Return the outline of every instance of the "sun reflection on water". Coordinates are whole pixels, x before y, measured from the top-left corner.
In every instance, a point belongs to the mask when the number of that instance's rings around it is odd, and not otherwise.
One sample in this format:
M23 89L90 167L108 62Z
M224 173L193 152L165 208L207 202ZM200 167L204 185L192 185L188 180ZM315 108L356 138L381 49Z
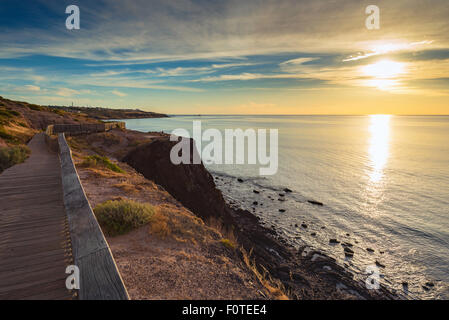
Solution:
M370 163L371 170L370 175L370 181L374 183L379 182L382 178L384 174L384 168L387 162L389 157L390 137L390 123L391 115L370 115L370 124L369 128L370 134L369 147L368 151Z

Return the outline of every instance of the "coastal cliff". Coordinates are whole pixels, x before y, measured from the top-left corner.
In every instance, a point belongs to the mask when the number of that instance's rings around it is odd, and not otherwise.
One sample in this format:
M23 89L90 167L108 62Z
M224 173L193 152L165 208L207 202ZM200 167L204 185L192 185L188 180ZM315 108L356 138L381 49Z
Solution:
M247 252L251 252L251 256L254 260L258 269L267 271L270 276L280 280L290 294L290 298L299 299L382 299L395 298L384 287L379 290L369 290L361 283L354 280L353 276L331 258L317 251L304 247L298 250L286 244L281 237L277 235L275 231L260 225L258 217L245 210L231 208L225 201L221 192L217 189L212 176L202 164L186 164L174 165L170 160L170 150L176 142L170 141L167 136L160 138L139 146L129 152L122 160L149 179L160 185L185 206L205 221L213 219L221 221L223 227L232 230L236 236L238 244Z
M221 192L216 188L212 175L204 168L203 164L179 165L173 164L170 160L170 151L177 142L170 141L166 135L149 143L136 148L130 152L123 158L123 162L127 163L141 173L147 178L162 186L172 195L186 207L191 210L202 219L206 221L212 217L221 219L230 222L230 217ZM191 150L196 150L191 142Z

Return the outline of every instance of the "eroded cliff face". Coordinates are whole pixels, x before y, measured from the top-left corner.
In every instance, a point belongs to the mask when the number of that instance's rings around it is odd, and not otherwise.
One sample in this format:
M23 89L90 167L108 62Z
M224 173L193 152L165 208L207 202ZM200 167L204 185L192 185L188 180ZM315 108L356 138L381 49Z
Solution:
M205 168L203 164L176 165L171 162L170 157L170 152L172 148L177 142L170 141L168 137L162 137L159 139L155 139L149 143L136 148L127 154L123 160L149 179L160 185L185 206L201 218L206 221L211 218L219 218L224 221L230 219L225 202L221 193L216 187L212 176ZM191 149L196 151L191 140ZM193 153L191 153L191 163L193 163Z

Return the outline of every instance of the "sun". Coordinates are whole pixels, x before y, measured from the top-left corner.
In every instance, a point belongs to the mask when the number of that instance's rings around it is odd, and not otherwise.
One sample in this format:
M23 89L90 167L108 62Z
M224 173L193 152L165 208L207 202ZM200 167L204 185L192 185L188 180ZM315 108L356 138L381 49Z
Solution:
M388 91L392 91L400 87L400 76L406 73L406 63L398 62L390 60L381 60L381 61L361 67L360 72L362 74L367 78L362 81L363 85L371 87L376 87L381 90Z
M376 79L388 79L395 78L404 73L405 73L405 63L397 62L389 60L381 60L381 61L371 64L362 67L362 73L368 76L372 77Z

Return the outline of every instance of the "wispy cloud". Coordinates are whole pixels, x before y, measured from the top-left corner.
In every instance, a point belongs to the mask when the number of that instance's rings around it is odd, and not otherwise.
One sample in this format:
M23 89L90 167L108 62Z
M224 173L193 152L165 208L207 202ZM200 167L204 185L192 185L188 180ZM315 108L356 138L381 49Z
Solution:
M80 93L79 91L73 89L67 88L59 88L56 93L58 96L67 97L71 97Z
M425 41L414 42L410 43L386 43L382 42L377 44L372 44L372 49L368 52L361 52L355 55L351 55L343 60L343 62L354 61L360 60L376 56L383 55L395 52L408 51L414 50L421 46L426 45L431 45L434 41L423 40Z
M114 90L110 92L115 95L120 97L124 97L128 95L127 94L119 91L118 90Z
M25 85L26 90L30 91L34 91L36 92L41 90L42 89L38 86L32 85Z

